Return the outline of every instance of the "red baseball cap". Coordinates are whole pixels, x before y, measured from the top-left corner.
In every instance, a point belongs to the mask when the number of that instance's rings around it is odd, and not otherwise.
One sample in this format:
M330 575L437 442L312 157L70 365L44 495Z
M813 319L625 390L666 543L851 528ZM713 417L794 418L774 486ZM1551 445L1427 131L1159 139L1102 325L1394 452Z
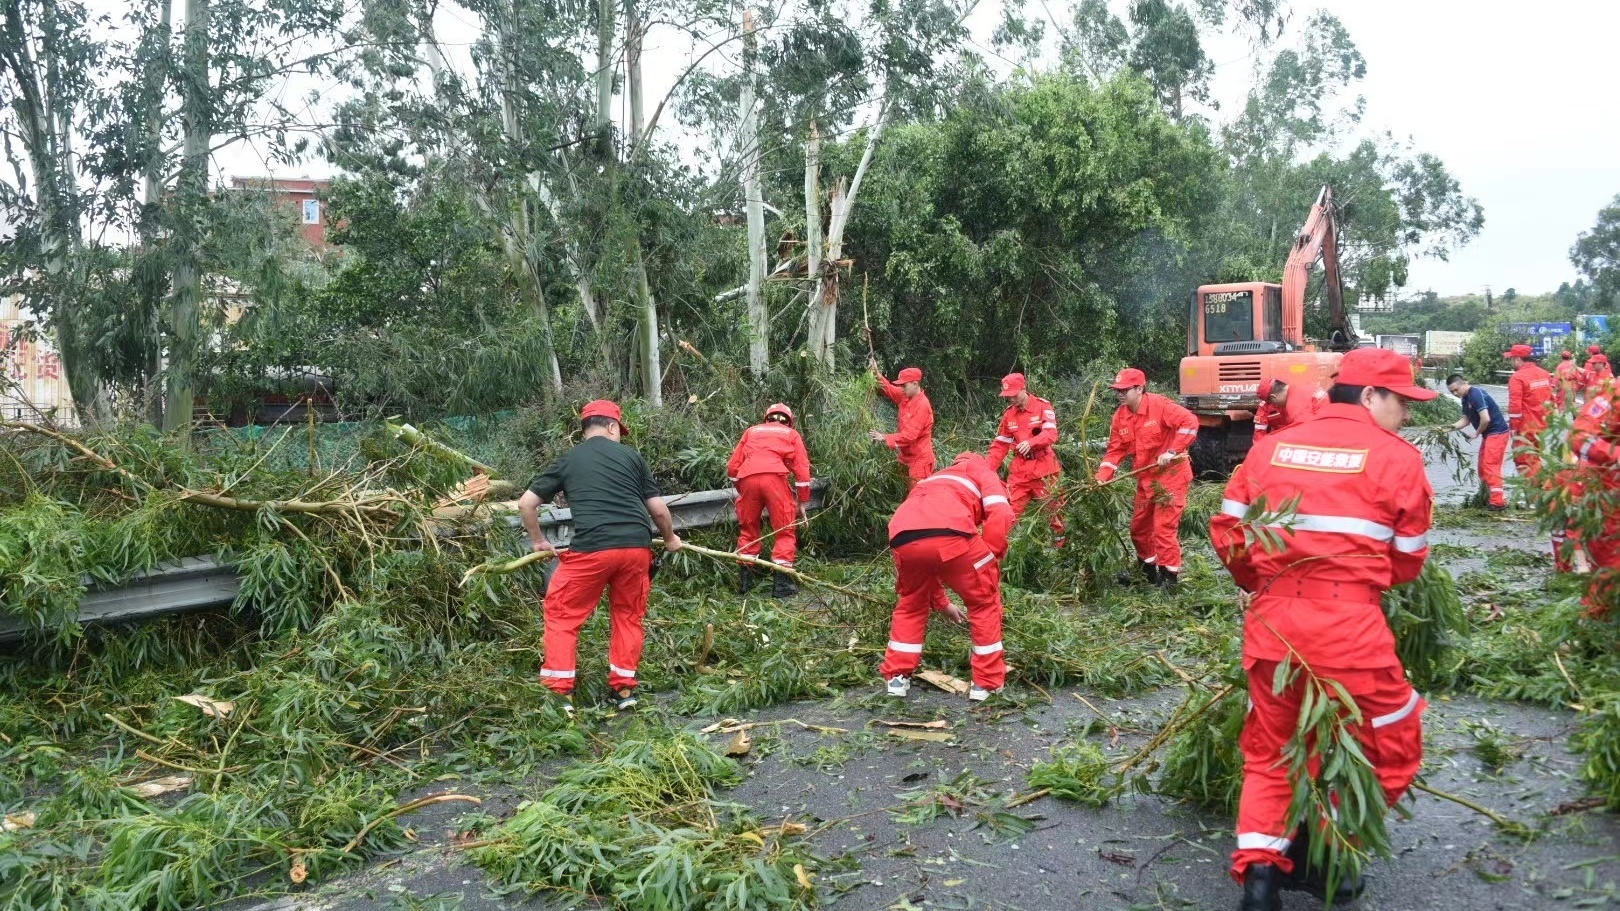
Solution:
M1120 371L1111 385L1113 389L1125 389L1137 386L1146 386L1147 378L1142 370L1128 367Z
M1587 352L1590 355L1602 354L1602 348L1597 344L1593 344L1588 347Z
M600 399L591 401L584 406L580 414L581 420L593 417L607 417L616 421L620 427L621 434L628 435L628 429L623 420L620 407L611 400Z
M1515 357L1530 358L1535 356L1532 348L1526 344L1513 344L1509 350L1503 353L1503 357L1511 358Z
M1561 359L1572 359L1573 355L1571 351L1566 349L1561 352Z
M1354 386L1371 386L1386 389L1409 400L1426 401L1436 398L1439 393L1415 384L1411 361L1393 350L1369 347L1352 350L1343 356L1335 380L1336 384Z
M898 375L898 381L901 385L912 382L921 382L923 378L923 373L919 368L913 367L906 367L901 370Z
M1012 397L1027 389L1025 377L1022 373L1010 373L1002 379L1000 397Z

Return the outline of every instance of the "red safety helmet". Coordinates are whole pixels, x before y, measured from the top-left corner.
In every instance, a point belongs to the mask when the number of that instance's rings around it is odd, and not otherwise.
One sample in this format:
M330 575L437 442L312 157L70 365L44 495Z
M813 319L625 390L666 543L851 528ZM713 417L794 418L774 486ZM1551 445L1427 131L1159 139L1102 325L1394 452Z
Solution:
M1603 353L1601 347L1597 344L1591 344L1586 351L1590 355L1597 355Z
M1502 356L1506 358L1511 358L1515 357L1524 358L1531 358L1535 356L1533 349L1527 344L1513 344Z
M795 422L793 413L788 405L781 403L776 403L769 406L765 412L765 417L768 421L774 414L780 414L785 416L789 425L793 426Z

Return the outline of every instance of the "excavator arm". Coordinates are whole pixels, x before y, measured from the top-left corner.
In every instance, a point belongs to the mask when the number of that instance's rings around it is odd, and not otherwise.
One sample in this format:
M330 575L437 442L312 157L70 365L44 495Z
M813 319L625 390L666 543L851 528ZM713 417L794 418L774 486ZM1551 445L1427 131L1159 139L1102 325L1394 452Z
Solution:
M1282 291L1282 336L1287 343L1297 346L1304 344L1305 295L1310 271L1319 257L1323 260L1326 293L1328 298L1330 327L1333 331L1328 347L1335 350L1347 350L1355 346L1356 334L1349 321L1344 302L1338 255L1337 225L1331 188L1324 185L1303 227L1295 239L1284 268Z

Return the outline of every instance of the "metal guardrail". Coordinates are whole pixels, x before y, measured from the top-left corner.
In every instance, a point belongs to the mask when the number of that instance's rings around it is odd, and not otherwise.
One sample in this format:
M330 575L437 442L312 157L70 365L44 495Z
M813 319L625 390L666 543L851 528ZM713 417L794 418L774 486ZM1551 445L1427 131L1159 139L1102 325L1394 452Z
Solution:
M82 623L105 623L134 621L232 605L241 585L235 568L212 557L194 557L138 574L120 587L91 589L81 599L77 619ZM735 520L736 491L730 488L664 496L677 530L712 526ZM547 507L542 511L541 524L551 542L565 546L573 536L572 514L570 509ZM20 616L0 613L0 644L23 640L27 629ZM825 482L817 481L812 489L812 497L807 509L819 509L824 503ZM522 527L518 515L503 517L514 530Z

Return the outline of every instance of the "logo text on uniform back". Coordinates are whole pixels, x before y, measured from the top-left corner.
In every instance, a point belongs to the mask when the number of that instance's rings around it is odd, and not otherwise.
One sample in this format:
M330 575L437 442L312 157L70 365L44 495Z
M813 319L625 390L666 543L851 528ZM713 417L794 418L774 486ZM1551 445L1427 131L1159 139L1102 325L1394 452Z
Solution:
M1362 473L1365 469L1368 449L1347 449L1294 445L1279 445L1274 451L1271 464L1277 466L1336 473Z

